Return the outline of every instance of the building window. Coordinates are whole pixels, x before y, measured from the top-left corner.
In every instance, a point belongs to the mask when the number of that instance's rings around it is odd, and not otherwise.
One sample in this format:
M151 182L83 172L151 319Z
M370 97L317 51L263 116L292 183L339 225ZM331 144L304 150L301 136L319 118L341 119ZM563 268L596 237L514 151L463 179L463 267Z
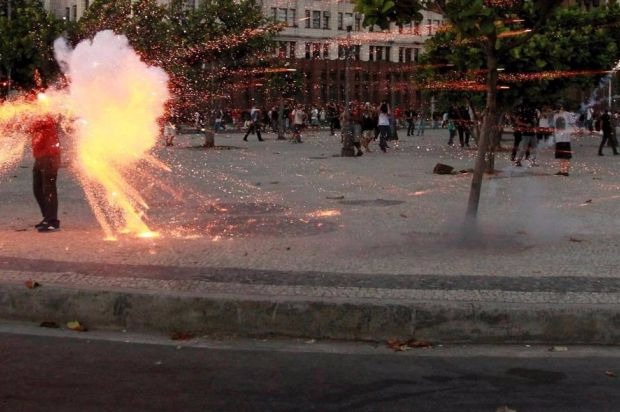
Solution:
M354 23L353 14L351 13L346 13L345 16L345 23L355 24ZM346 26L345 25L345 30L349 29ZM353 28L352 26L351 29Z
M323 59L329 59L329 45L328 43L324 43L323 46Z
M420 23L418 22L414 22L413 26L414 35L421 35L420 28Z
M315 29L320 29L321 27L321 11L312 11L312 28Z
M70 20L70 7L66 7L65 10L65 18L66 20Z
M356 14L355 19L355 31L361 31L361 26L362 18L360 15Z
M351 59L354 60L360 60L361 48L361 46L359 45L354 45L352 48Z
M274 22L277 22L277 8L273 7L271 9L271 17Z
M297 27L296 10L297 9L289 9L289 19L288 26L291 27Z
M325 29L329 30L330 28L330 12L328 11L323 11L323 29Z
M406 48L405 51L404 62L409 63L412 61L412 49L410 48Z
M344 30L344 14L341 12L339 12L338 15L338 30Z
M419 50L420 50L419 48L415 48L414 51L414 62L418 62L419 56Z
M305 28L310 28L311 26L311 14L310 10L305 10Z
M278 8L277 11L276 21L286 23L288 24L288 9L284 8Z
M427 19L427 33L430 37L432 34L432 21L431 19Z
M391 61L391 47L385 47L385 60L387 61Z
M305 58L309 60L311 57L311 43L305 43Z
M315 59L320 59L321 57L321 44L319 43L312 43L312 58Z
M285 41L283 42L279 42L278 45L277 54L276 52L277 57L282 58L294 58L295 56L295 42L291 42Z
M72 8L72 19L75 21L77 21L77 5L73 5Z
M90 2L89 0L84 0L84 10L87 10L89 8Z

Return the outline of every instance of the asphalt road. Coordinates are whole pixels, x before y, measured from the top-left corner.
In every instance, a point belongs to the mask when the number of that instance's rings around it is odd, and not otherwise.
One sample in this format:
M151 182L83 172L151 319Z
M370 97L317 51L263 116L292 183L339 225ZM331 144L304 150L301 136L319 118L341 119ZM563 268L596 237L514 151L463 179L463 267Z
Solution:
M620 372L620 350L615 348L569 347L566 351L550 352L547 347L506 346L466 347L436 347L396 353L381 345L293 341L245 341L200 339L185 341L95 332L81 333L1 324L0 329L0 411L494 411L503 406L519 411L620 411L620 378L609 376Z

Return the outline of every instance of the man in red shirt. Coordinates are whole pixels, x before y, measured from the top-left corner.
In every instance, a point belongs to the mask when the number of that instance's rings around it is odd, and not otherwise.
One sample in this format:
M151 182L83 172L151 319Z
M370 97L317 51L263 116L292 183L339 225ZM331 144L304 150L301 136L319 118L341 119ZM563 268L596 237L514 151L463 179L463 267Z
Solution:
M60 222L58 219L58 204L56 183L58 170L60 166L60 155L61 151L59 139L59 127L58 120L49 114L38 117L31 122L29 126L29 131L32 137L32 152L35 160L33 170L33 187L34 195L42 213L43 220L34 227L40 232L50 232L60 230Z

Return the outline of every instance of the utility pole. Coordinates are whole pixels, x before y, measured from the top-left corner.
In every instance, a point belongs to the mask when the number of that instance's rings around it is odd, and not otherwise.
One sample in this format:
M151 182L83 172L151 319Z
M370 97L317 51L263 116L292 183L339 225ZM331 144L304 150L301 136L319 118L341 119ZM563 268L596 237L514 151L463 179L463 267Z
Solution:
M352 124L350 117L350 100L349 96L350 80L350 62L351 40L351 34L353 23L352 17L347 17L345 20L347 35L345 49L345 91L344 96L345 100L344 115L344 121L342 126L343 140L343 146L341 150L341 157L351 157L355 156L354 143Z
M10 62L7 68L7 94L8 96L11 92L12 84L12 68ZM7 17L9 24L9 28L11 25L12 13L12 9L11 0L7 0Z

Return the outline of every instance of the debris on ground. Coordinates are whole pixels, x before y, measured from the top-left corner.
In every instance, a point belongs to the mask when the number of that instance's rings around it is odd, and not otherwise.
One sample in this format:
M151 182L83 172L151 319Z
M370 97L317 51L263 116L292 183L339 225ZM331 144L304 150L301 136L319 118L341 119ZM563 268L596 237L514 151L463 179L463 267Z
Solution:
M433 345L430 341L411 339L406 341L402 341L397 339L391 339L387 341L387 346L397 352L401 351L405 351L416 348L431 348Z
M434 174L452 174L454 167L445 164L439 163L437 163L434 168L433 171Z
M617 377L616 373L612 371L609 370L604 373L609 377L613 378Z
M195 338L195 334L194 334L190 332L185 332L175 331L170 334L170 336L171 340L182 341L190 340Z
M30 279L25 282L25 286L29 289L33 289L41 286L41 284L33 280Z
M71 321L66 323L66 325L68 329L75 331L81 332L85 332L88 330L86 326L82 324L78 321Z
M50 321L44 321L39 324L40 327L49 328L55 328L55 329L60 327L56 322Z
M554 346L550 348L549 347L549 351L554 352L563 352L568 351L568 348L564 346Z

